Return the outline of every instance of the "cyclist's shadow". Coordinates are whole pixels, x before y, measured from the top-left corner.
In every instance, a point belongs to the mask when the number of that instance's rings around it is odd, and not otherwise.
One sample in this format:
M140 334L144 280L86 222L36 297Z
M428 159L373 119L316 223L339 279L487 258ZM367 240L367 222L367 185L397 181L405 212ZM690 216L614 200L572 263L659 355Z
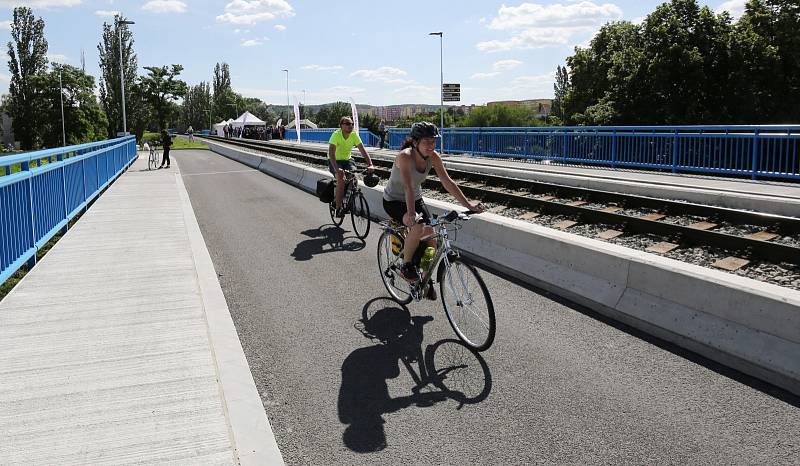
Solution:
M331 252L344 251L358 251L364 249L366 243L355 236L345 236L345 231L337 226L330 224L326 224L314 229L302 231L301 234L310 238L298 243L291 255L297 261L304 261L312 259L314 255Z
M361 333L379 344L354 350L342 363L342 381L338 402L339 421L347 425L342 438L346 447L357 452L372 452L386 448L383 414L397 411L411 406L428 407L449 398L459 402L458 410L465 404L477 403L486 398L491 390L491 374L484 359L454 338L441 340L422 349L424 325L434 319L430 316L411 316L407 308L388 298L375 298L367 303L362 310L363 317L354 325ZM407 396L391 398L386 380L400 376L400 362L405 366L415 383Z

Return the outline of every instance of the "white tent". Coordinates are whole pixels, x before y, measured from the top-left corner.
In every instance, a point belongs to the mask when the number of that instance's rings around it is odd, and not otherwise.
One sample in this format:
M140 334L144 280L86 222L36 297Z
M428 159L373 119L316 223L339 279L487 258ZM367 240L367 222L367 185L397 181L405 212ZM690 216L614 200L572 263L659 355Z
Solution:
M219 135L223 135L224 133L224 128L227 124L227 121L222 121L213 125L213 134Z
M306 128L317 129L318 127L316 124L311 121L307 119L302 119L299 121L301 128ZM293 119L288 125L289 128L294 128L295 126L295 122Z
M266 123L248 111L245 112L232 122L233 127L256 126L266 126Z

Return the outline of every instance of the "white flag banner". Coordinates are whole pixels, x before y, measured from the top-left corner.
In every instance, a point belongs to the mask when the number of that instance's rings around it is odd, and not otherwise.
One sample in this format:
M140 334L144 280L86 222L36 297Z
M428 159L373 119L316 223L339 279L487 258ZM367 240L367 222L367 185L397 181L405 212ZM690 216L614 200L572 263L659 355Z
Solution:
M281 126L282 120L282 118L279 118L276 123L276 126Z
M301 141L300 118L300 115L299 106L297 101L295 98L294 109L295 125L297 137L297 142L300 143Z
M357 110L355 102L353 98L351 97L350 99L352 115L353 120L354 124L354 132L355 130L357 135L359 131L359 122Z

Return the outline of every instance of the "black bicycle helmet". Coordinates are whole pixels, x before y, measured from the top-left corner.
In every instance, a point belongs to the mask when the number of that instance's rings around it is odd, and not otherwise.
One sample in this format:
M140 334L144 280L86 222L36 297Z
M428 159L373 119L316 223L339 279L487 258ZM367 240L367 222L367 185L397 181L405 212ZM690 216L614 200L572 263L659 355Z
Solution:
M374 187L378 184L380 179L379 176L374 173L369 173L364 176L364 184L369 187Z
M429 122L424 121L422 122L418 122L413 124L411 128L410 135L411 138L417 140L424 138L439 138L440 136L439 131L436 125Z

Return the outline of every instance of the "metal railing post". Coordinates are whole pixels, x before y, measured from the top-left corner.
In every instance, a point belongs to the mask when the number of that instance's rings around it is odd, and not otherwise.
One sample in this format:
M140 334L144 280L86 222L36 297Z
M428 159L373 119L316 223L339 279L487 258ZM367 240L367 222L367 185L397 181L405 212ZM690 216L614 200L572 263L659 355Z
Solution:
M677 160L678 138L678 130L676 129L673 134L672 160L672 173L677 173Z
M567 153L568 137L567 133L568 134L566 129L564 129L564 131L562 143L562 163L566 165Z
M612 146L611 150L612 154L612 161L611 159L612 164L612 168L616 168L617 152L617 131L618 130L614 129L612 135Z
M64 219L68 219L68 205L67 200L66 177L66 165L64 161L65 160L64 155L66 155L62 152L57 155L57 160L62 163L61 168L60 167L62 181L64 214ZM66 223L61 233L66 232L69 222Z
M36 255L37 251L36 242L36 231L34 207L33 186L33 176L28 177L29 204L31 225L31 245L34 250L32 257L26 262L29 269L33 267L36 263ZM30 172L30 159L21 163L21 171L26 171Z
M752 179L755 180L757 179L757 174L758 154L759 146L758 142L759 136L759 130L757 127L754 132L754 136L752 150Z

